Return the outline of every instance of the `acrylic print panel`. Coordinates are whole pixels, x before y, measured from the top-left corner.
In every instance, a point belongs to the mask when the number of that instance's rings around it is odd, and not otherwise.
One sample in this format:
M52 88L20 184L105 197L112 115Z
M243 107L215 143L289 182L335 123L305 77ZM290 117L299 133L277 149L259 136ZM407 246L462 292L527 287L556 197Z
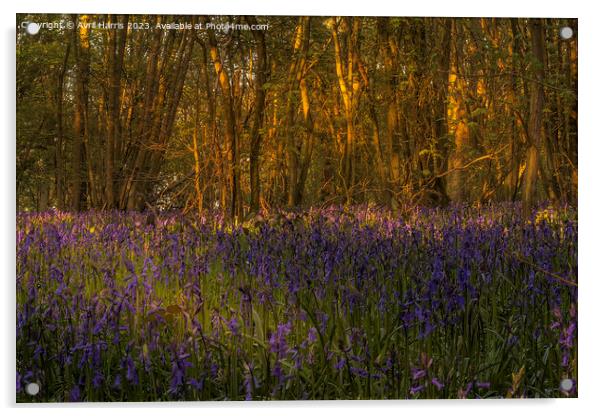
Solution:
M92 15L19 14L17 20L16 398L20 402L497 398L577 397L577 19L471 18Z

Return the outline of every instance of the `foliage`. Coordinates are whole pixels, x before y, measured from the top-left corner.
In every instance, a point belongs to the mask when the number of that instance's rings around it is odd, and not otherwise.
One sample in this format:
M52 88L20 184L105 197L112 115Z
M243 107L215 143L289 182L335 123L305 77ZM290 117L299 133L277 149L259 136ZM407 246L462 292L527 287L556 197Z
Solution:
M481 207L455 206L448 209L415 208L402 217L371 205L273 213L236 227L224 220L222 214L206 212L200 219L174 214L149 215L135 212L25 213L17 215L17 401L103 401L442 398L543 397L577 396L577 391L563 392L558 387L564 378L577 379L577 213L568 206L543 206L525 220L518 205L508 203ZM39 396L29 397L23 388L34 380L42 386Z

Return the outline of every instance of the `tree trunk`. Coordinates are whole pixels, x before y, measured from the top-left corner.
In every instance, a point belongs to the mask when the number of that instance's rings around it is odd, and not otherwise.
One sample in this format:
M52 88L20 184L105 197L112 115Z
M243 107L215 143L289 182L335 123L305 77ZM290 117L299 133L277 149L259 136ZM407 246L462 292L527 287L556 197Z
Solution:
M354 166L355 152L355 119L357 107L359 87L360 85L357 72L355 70L358 58L358 46L360 27L360 20L357 16L350 18L342 18L341 22L335 19L331 27L331 33L333 41L335 54L335 67L340 91L343 101L345 111L346 129L346 137L343 155L343 170L342 175L346 192L346 202L351 203L353 199L353 194L355 170ZM339 37L339 25L346 25L347 55L347 64L343 62L341 43Z
M76 94L76 110L74 118L74 139L72 143L72 148L73 158L72 162L71 195L71 209L78 212L81 208L81 204L83 196L82 189L82 179L83 159L85 146L88 140L88 91L89 69L89 30L86 26L89 21L88 16L82 14L81 19L82 27L78 29L78 17L74 14L73 19L75 27L73 31L73 37L75 56L77 69ZM89 189L91 184L86 188Z
M397 98L398 81L399 75L396 69L398 48L396 41L390 32L389 24L390 20L388 17L378 18L377 31L378 29L380 52L383 56L384 64L385 76L387 87L385 94L386 100L386 129L385 142L387 157L386 163L388 174L388 183L387 187L388 199L387 203L394 207L397 205L396 194L398 190L400 178L400 156L401 150L399 134L399 106Z
M217 41L213 30L207 30L210 56L213 62L218 81L223 94L222 101L222 108L226 121L225 132L225 136L229 146L230 177L229 178L231 195L230 204L230 216L233 220L240 215L238 197L240 193L239 174L239 161L234 109L230 80L222 62L217 45ZM206 27L209 20L205 15L200 19Z
M259 30L252 31L256 46L257 64L255 76L255 92L253 122L251 132L250 163L250 204L252 212L258 212L260 207L260 183L259 160L262 138L261 128L263 123L265 108L265 100L266 96L265 85L267 81L268 72L265 38L263 31ZM252 16L247 16L246 18L250 25L257 25L257 19Z
M62 67L58 77L56 98L57 126L57 132L55 156L55 168L56 194L57 206L59 210L65 210L65 171L63 150L64 142L63 103L64 78L67 70L67 66L72 43L68 42Z
M198 141L200 105L197 105L195 112L195 123L193 131L193 142L192 151L194 159L194 184L195 188L197 209L199 217L199 219L202 215L203 207L203 193L201 187L201 156ZM200 100L196 101L200 103Z
M458 20L452 20L451 37L451 43L450 70L448 78L448 98L449 102L447 114L448 132L453 137L455 147L448 161L448 168L450 171L447 183L447 193L453 202L460 202L464 200L466 195L466 189L465 176L464 172L461 168L465 162L465 157L466 147L469 145L470 137L467 118L466 106L464 102L465 86L465 82L460 73L459 68L462 61L462 49L463 45L462 36L458 36Z
M531 36L532 52L535 58L534 67L534 78L530 90L529 111L528 132L529 146L527 152L527 160L526 169L524 174L522 195L523 211L525 216L529 215L533 207L535 199L537 176L538 173L539 151L541 144L543 131L542 120L544 97L543 80L544 82L544 68L543 63L544 49L544 43L543 28L541 19L531 19L529 22L529 29Z
M297 136L298 132L294 128L297 110L297 104L296 95L304 75L306 60L307 49L309 45L309 17L299 17L298 23L296 27L293 43L293 58L289 68L288 79L288 88L286 106L286 150L287 172L287 206L294 207L300 202L298 196L298 186L300 174L300 151Z
M114 193L116 149L121 146L119 145L121 128L120 115L121 101L121 77L127 33L128 16L124 16L124 29L109 29L108 34L109 40L107 66L108 72L107 77L109 81L107 102L107 139L105 145L105 170L104 174L105 198L105 207L109 209L114 208L116 201L115 193ZM118 17L109 15L108 20L110 24L118 21Z

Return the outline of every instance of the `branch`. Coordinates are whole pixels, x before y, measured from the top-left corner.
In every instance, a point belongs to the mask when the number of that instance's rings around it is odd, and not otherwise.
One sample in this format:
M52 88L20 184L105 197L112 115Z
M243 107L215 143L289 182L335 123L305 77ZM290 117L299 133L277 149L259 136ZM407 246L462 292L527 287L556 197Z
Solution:
M512 254L520 261L532 267L538 271L547 275L561 282L571 286L578 287L578 284L575 282L564 278L555 273L546 270L538 266L531 262L523 256L513 251Z
M471 161L465 165L460 167L456 167L449 170L440 174L434 176L431 180L443 177L453 172L458 170L462 170L466 169L472 165L481 161L484 160L492 159L498 154L505 150L510 144L504 146L495 152L490 154L479 157Z

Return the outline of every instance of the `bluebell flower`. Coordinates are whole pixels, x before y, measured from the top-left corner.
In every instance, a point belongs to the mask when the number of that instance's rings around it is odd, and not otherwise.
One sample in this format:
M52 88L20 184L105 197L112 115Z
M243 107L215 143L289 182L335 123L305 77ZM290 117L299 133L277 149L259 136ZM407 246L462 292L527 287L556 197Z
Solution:
M99 388L101 387L104 381L104 377L100 371L95 371L92 381L92 383L93 387L98 389Z
M126 359L126 380L132 384L135 385L139 384L138 383L138 377L136 369L134 362L131 357L132 356L127 355L129 356Z
M121 387L121 374L117 374L115 377L113 384L113 387L117 389L120 389Z
M442 390L444 386L444 385L438 378L434 377L431 379L431 383L435 386L436 386L438 390Z
M410 389L410 395L414 396L423 390L424 390L425 386L423 385L418 385L416 386L412 386Z
M69 400L72 402L79 402L81 399L81 392L79 387L80 386L76 384L70 391L69 396Z

